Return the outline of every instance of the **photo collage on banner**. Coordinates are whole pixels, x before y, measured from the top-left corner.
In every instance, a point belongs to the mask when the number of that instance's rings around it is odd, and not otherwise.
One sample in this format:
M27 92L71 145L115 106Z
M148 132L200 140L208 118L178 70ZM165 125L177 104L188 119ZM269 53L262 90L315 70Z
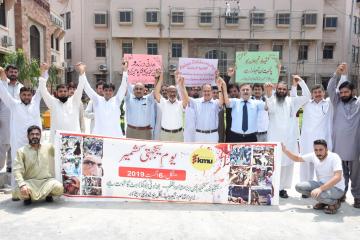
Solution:
M61 141L60 155L61 161L61 172L64 185L64 193L71 195L102 195L102 182L103 170L102 166L103 146L103 138L96 138L76 136L62 136Z
M247 204L256 205L271 205L271 202L274 195L274 188L272 182L272 177L274 170L274 151L275 145L266 144L262 145L240 144L236 144L231 147L230 158L229 183L229 188L228 199L229 203L233 203L247 205Z

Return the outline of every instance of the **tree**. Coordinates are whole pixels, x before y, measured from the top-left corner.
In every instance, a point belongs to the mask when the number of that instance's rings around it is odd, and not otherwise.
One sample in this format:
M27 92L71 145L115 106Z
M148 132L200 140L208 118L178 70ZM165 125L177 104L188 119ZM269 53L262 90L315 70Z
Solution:
M4 58L4 61L0 64L3 66L7 66L5 65L11 64L15 65L19 69L19 73L18 80L26 86L29 86L34 87L38 85L38 78L40 74L39 62L35 59L31 59L29 60L25 55L22 49L19 49L15 52L7 54Z

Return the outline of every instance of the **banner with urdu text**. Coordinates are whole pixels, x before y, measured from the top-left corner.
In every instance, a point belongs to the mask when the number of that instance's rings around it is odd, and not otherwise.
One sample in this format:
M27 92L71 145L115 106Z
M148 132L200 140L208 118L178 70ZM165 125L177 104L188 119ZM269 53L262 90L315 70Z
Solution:
M98 136L58 132L56 140L56 178L64 183L65 197L69 199L96 200L106 199L165 201L208 203L267 205L277 205L280 175L281 150L278 143L245 143L233 144L221 143L217 144L179 143L136 140L104 137Z

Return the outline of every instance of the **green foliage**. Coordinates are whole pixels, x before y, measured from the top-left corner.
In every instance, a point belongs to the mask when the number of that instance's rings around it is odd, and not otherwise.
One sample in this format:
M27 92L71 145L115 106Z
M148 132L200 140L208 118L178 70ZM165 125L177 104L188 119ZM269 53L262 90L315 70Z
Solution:
M38 78L40 75L40 71L39 64L38 60L34 59L30 59L30 60L26 57L22 49L18 49L16 52L7 54L4 59L4 61L0 64L4 67L9 64L13 64L18 67L19 71L19 73L18 80L25 85L33 87L37 86L38 82Z

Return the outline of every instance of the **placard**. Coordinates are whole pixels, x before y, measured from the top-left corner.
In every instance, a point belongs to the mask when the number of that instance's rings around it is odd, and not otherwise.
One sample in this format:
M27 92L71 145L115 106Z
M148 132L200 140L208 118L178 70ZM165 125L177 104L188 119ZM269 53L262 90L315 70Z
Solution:
M128 82L133 84L141 82L141 83L148 84L154 84L155 80L154 76L157 69L162 69L162 56L160 55L156 55L134 54L125 54L124 56L124 60L129 62L128 63Z
M212 59L190 58L179 58L179 67L180 75L184 77L186 86L201 86L204 84L208 83L215 86L215 74L217 69L218 63L218 59Z

